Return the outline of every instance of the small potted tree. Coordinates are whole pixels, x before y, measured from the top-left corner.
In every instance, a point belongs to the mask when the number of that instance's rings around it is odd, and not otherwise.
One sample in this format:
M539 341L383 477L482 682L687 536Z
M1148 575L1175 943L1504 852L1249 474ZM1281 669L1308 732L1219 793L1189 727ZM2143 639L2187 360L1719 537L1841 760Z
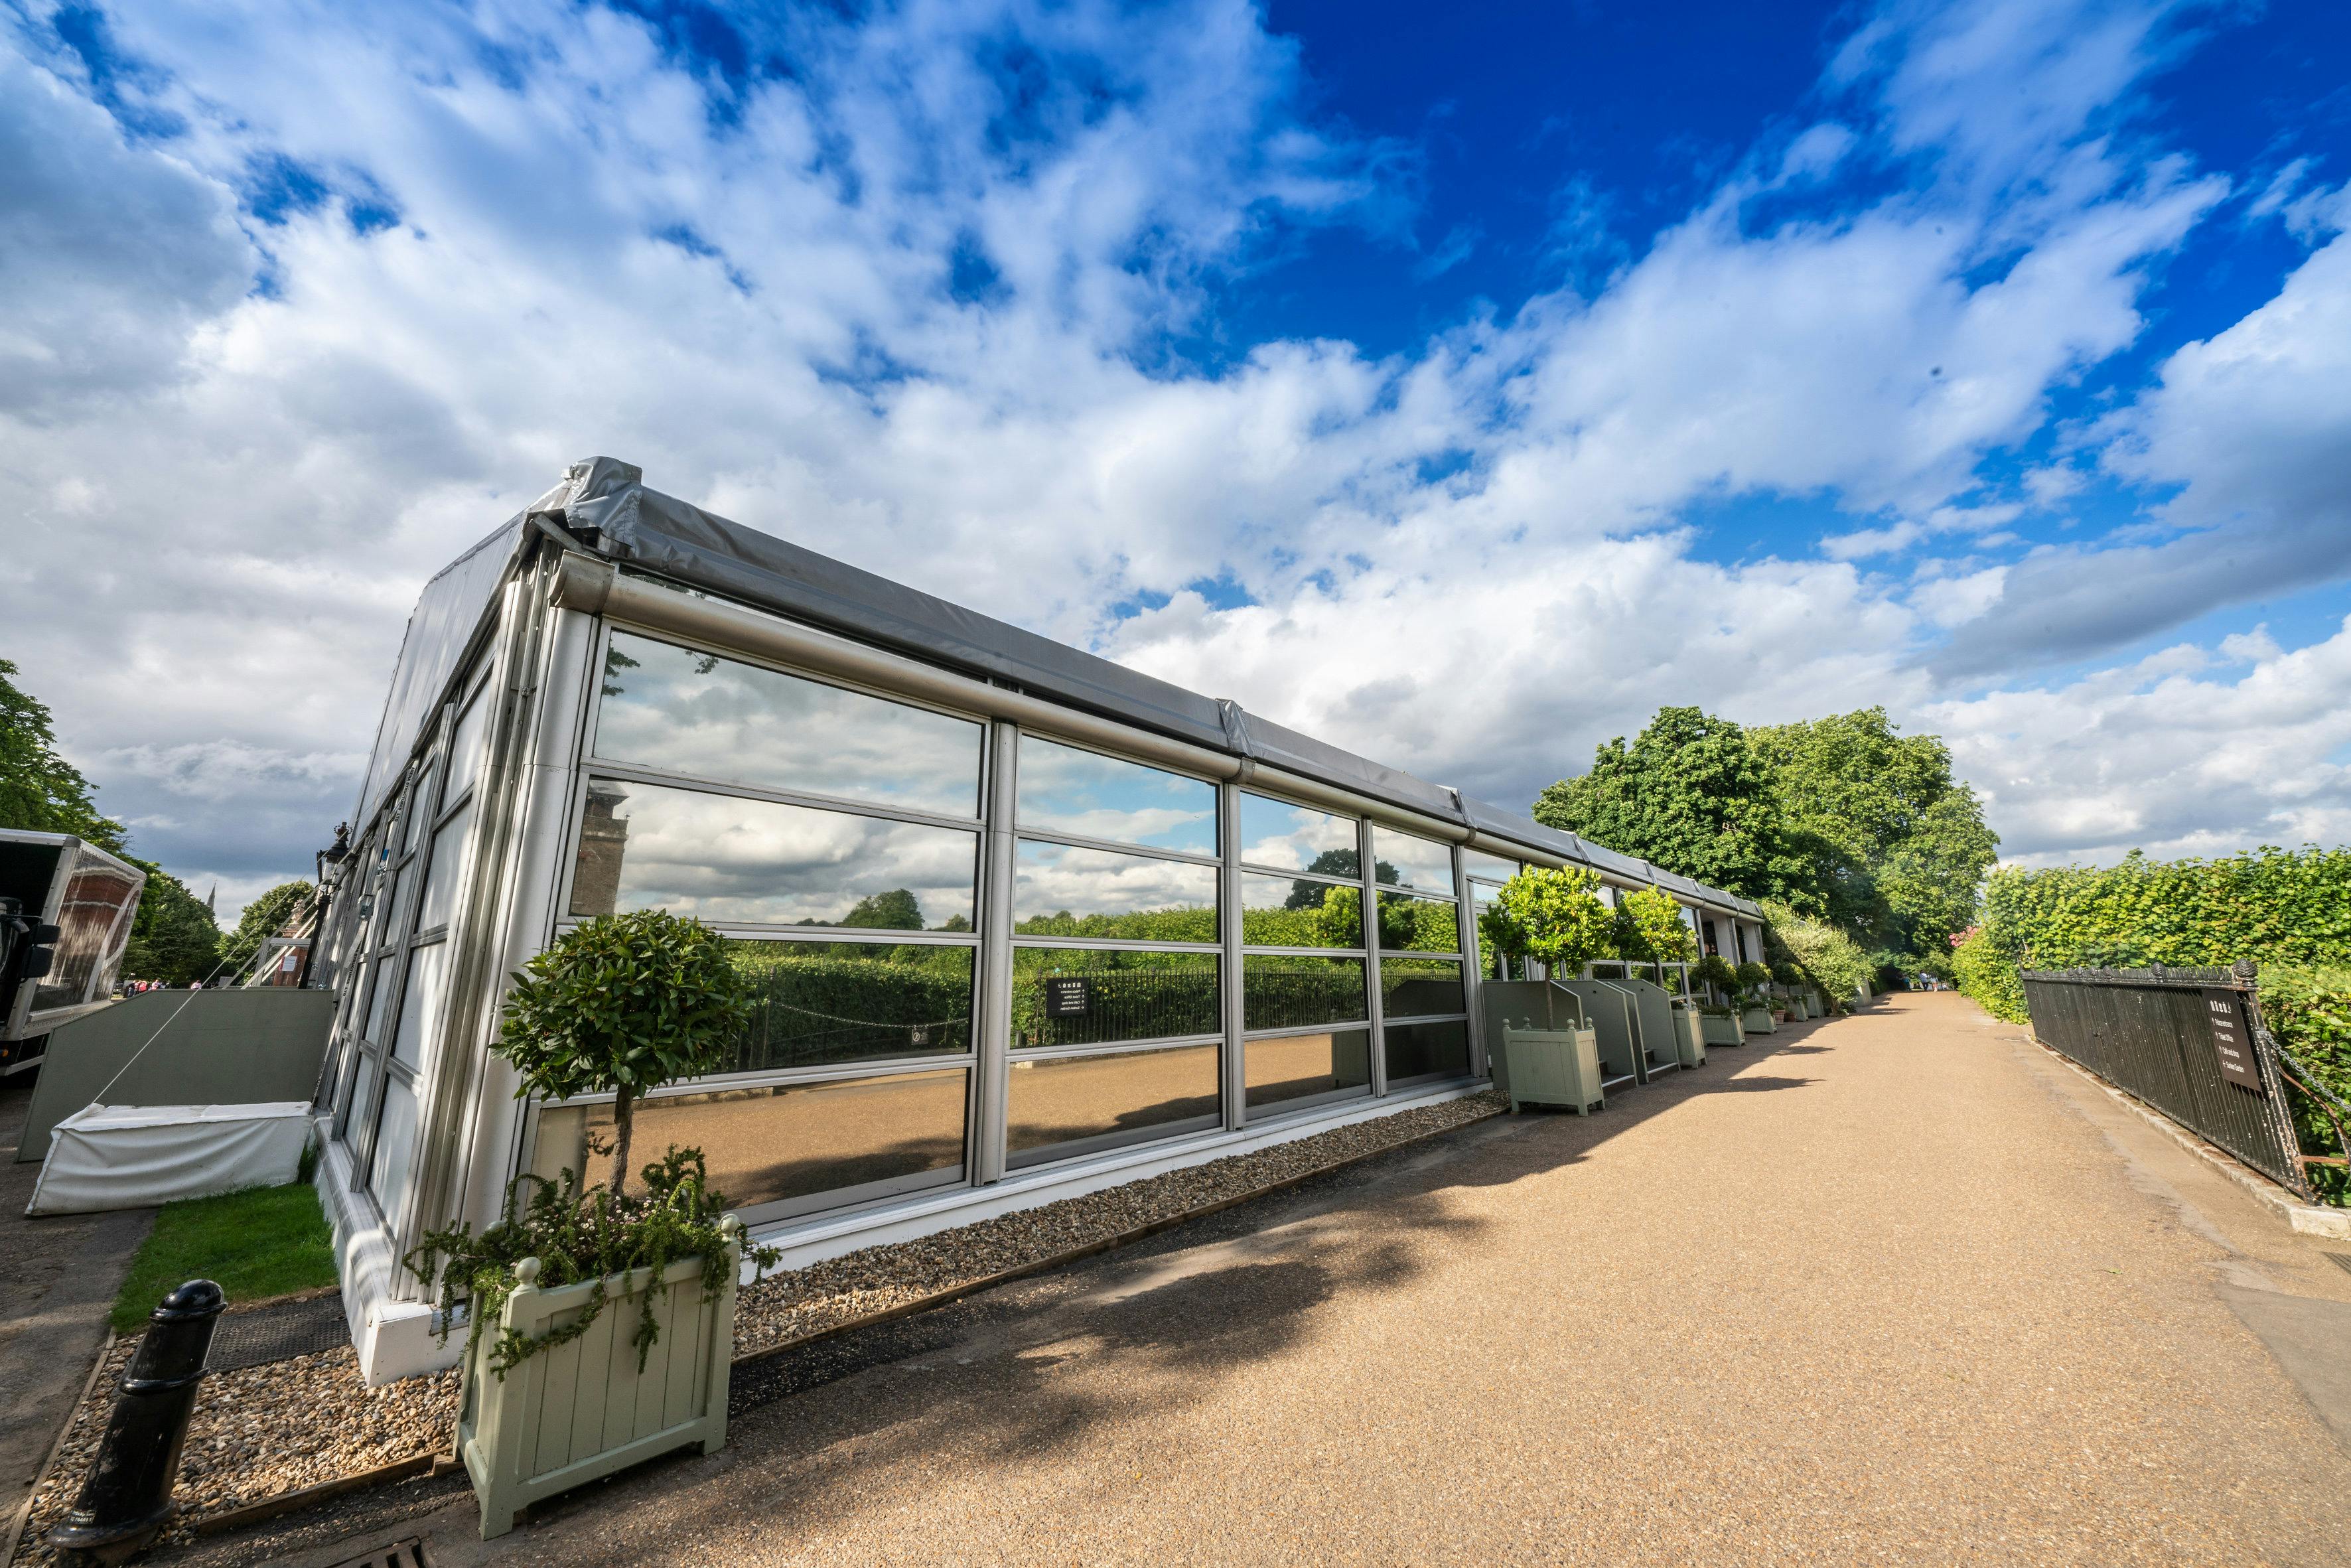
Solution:
M1654 967L1663 989L1665 966L1687 963L1696 952L1696 941L1684 921L1680 905L1662 888L1644 888L1626 894L1618 905L1613 934L1619 956L1634 963ZM1695 1006L1684 998L1669 996L1677 1059L1685 1069L1704 1064L1706 1058L1701 1022Z
M520 1071L518 1095L614 1094L613 1137L608 1183L591 1187L569 1168L556 1180L519 1177L498 1223L477 1234L467 1224L425 1236L405 1262L439 1297L444 1332L461 1305L469 1314L457 1442L481 1505L483 1538L505 1534L528 1505L676 1447L723 1448L743 1228L708 1181L700 1150L672 1148L632 1176L629 1163L635 1103L663 1084L717 1070L748 1015L745 988L721 938L697 922L655 911L601 917L565 934L513 978L496 1049ZM761 1270L778 1260L774 1249L751 1249Z
M1718 954L1709 954L1700 960L1694 971L1695 977L1707 988L1708 998L1700 1009L1703 1033L1708 1045L1741 1045L1744 1037L1736 1003L1738 982L1733 967Z
M1502 887L1493 908L1481 915L1481 937L1497 952L1542 962L1552 974L1579 975L1583 966L1608 951L1611 914L1594 894L1599 879L1585 868L1526 868ZM1499 1042L1505 1081L1514 1113L1521 1103L1571 1105L1581 1114L1604 1103L1597 1051L1597 1030L1577 1018L1562 1023L1556 1017L1555 988L1545 985L1543 1020L1503 1021Z
M1801 1021L1810 1014L1801 995L1802 971L1792 960L1780 959L1770 966L1773 980L1784 998L1784 1021Z
M1776 1024L1768 1002L1771 972L1763 964L1749 961L1739 965L1733 973L1740 993L1741 1026L1747 1033L1771 1033L1776 1031Z

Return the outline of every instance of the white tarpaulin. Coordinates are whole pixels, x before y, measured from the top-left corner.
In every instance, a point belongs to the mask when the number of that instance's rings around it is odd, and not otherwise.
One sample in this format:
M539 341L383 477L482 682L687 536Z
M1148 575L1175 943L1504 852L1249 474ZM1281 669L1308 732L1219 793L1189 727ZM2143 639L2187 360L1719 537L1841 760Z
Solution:
M27 1213L33 1215L115 1210L295 1181L308 1134L311 1107L305 1101L265 1103L130 1107L88 1106L57 1124Z

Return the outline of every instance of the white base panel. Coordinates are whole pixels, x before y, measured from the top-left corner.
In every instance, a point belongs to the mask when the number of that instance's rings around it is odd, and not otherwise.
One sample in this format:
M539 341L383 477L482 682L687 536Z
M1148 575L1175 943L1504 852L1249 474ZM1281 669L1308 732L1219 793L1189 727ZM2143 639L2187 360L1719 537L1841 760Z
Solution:
M315 1124L322 1153L315 1179L331 1230L346 1319L365 1383L370 1388L398 1379L440 1371L458 1364L465 1342L462 1319L444 1346L434 1335L431 1308L424 1302L394 1299L393 1291L400 1264L372 1199L356 1187L347 1148L329 1136L331 1123L321 1117Z

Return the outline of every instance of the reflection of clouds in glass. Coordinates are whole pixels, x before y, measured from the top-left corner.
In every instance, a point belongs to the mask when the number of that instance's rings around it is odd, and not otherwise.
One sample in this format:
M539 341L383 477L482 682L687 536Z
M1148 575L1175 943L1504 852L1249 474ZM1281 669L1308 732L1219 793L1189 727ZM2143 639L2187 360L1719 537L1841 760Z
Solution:
M1451 894L1455 891L1449 846L1374 824L1373 831L1373 847L1376 863L1383 868L1380 882L1393 885ZM1390 879L1384 868L1394 867L1396 875Z
M1241 797L1240 816L1241 859L1249 862L1301 870L1318 867L1327 875L1360 875L1360 864L1355 820L1329 814L1244 792Z
M976 833L641 784L597 780L591 790L571 906L575 915L656 907L716 922L839 925L869 898L868 911L893 903L875 896L904 889L913 894L925 927L940 930L954 916L967 924L974 915Z
M1079 917L1214 906L1217 895L1217 873L1215 868L1148 857L1024 841L1019 851L1015 898L1015 922L1066 911Z
M977 815L981 727L976 723L616 632L606 665L595 746L596 755L718 779L867 800L949 815Z
M1463 852L1465 873L1469 876L1481 878L1499 883L1507 883L1519 873L1519 862L1503 859L1474 850L1465 849Z
M1019 819L1025 827L1212 856L1216 854L1216 788L1207 782L1023 736L1019 755Z

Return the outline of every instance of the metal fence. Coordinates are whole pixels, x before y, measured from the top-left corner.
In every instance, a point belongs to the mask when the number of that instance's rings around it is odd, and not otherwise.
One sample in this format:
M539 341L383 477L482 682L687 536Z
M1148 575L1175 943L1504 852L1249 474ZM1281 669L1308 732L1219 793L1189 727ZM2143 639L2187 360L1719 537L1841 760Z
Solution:
M2306 1198L2313 1197L2290 1113L2278 1050L2262 1019L2250 964L2237 968L2085 969L2022 974L2033 1033L2041 1041Z

